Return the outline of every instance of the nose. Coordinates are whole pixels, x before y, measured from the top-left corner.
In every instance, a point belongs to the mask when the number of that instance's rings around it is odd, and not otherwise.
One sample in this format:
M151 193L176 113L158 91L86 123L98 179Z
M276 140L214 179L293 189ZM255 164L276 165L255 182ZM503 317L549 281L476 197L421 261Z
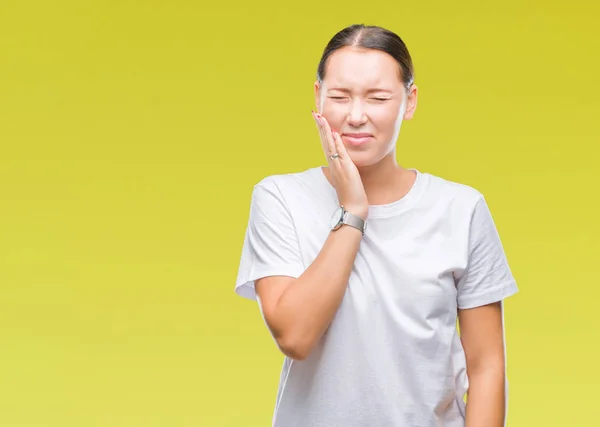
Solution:
M366 115L364 109L360 100L356 100L351 103L349 112L348 117L348 122L351 126L355 127L359 127L366 122Z

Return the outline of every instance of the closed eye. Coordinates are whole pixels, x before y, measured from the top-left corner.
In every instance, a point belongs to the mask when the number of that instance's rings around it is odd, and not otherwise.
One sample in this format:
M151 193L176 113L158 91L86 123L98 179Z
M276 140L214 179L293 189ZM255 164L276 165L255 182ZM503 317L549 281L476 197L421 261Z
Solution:
M348 98L349 97L337 96L329 96L330 99L337 100L347 100ZM370 98L370 99L381 102L386 101L392 99L390 98Z

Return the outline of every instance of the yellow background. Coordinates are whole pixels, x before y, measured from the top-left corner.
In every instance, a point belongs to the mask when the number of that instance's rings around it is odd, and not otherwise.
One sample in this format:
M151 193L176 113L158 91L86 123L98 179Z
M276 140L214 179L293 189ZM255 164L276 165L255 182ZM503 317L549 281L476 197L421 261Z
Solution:
M474 186L487 196L521 292L506 304L510 387L509 427L597 426L600 391L599 300L598 117L600 113L598 2L559 1L300 2L110 1L5 1L0 4L0 427L270 426L281 359L253 303L235 296L233 289L253 184L266 175L305 169L324 163L310 111L313 107L312 85L321 51L334 32L351 23L379 24L401 34L413 55L420 98L415 120L405 123L398 144L399 163Z

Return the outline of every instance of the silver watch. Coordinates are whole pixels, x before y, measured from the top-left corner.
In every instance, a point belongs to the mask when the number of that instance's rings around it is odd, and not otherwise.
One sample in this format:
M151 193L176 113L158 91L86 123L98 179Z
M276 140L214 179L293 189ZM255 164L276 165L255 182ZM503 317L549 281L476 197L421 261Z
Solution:
M366 222L361 218L349 212L341 204L336 210L331 218L330 226L332 230L337 230L343 225L348 225L353 227L359 230L364 236L366 229Z

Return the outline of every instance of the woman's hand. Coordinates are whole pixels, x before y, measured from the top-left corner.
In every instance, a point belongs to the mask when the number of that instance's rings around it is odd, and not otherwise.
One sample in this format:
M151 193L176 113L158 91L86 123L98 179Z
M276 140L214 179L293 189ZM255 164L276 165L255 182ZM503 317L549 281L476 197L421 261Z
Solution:
M323 149L326 156L329 168L331 181L337 193L339 202L349 212L366 220L368 213L368 202L365 190L358 170L348 154L339 133L333 131L325 118L317 113L313 112L313 116L317 124Z

